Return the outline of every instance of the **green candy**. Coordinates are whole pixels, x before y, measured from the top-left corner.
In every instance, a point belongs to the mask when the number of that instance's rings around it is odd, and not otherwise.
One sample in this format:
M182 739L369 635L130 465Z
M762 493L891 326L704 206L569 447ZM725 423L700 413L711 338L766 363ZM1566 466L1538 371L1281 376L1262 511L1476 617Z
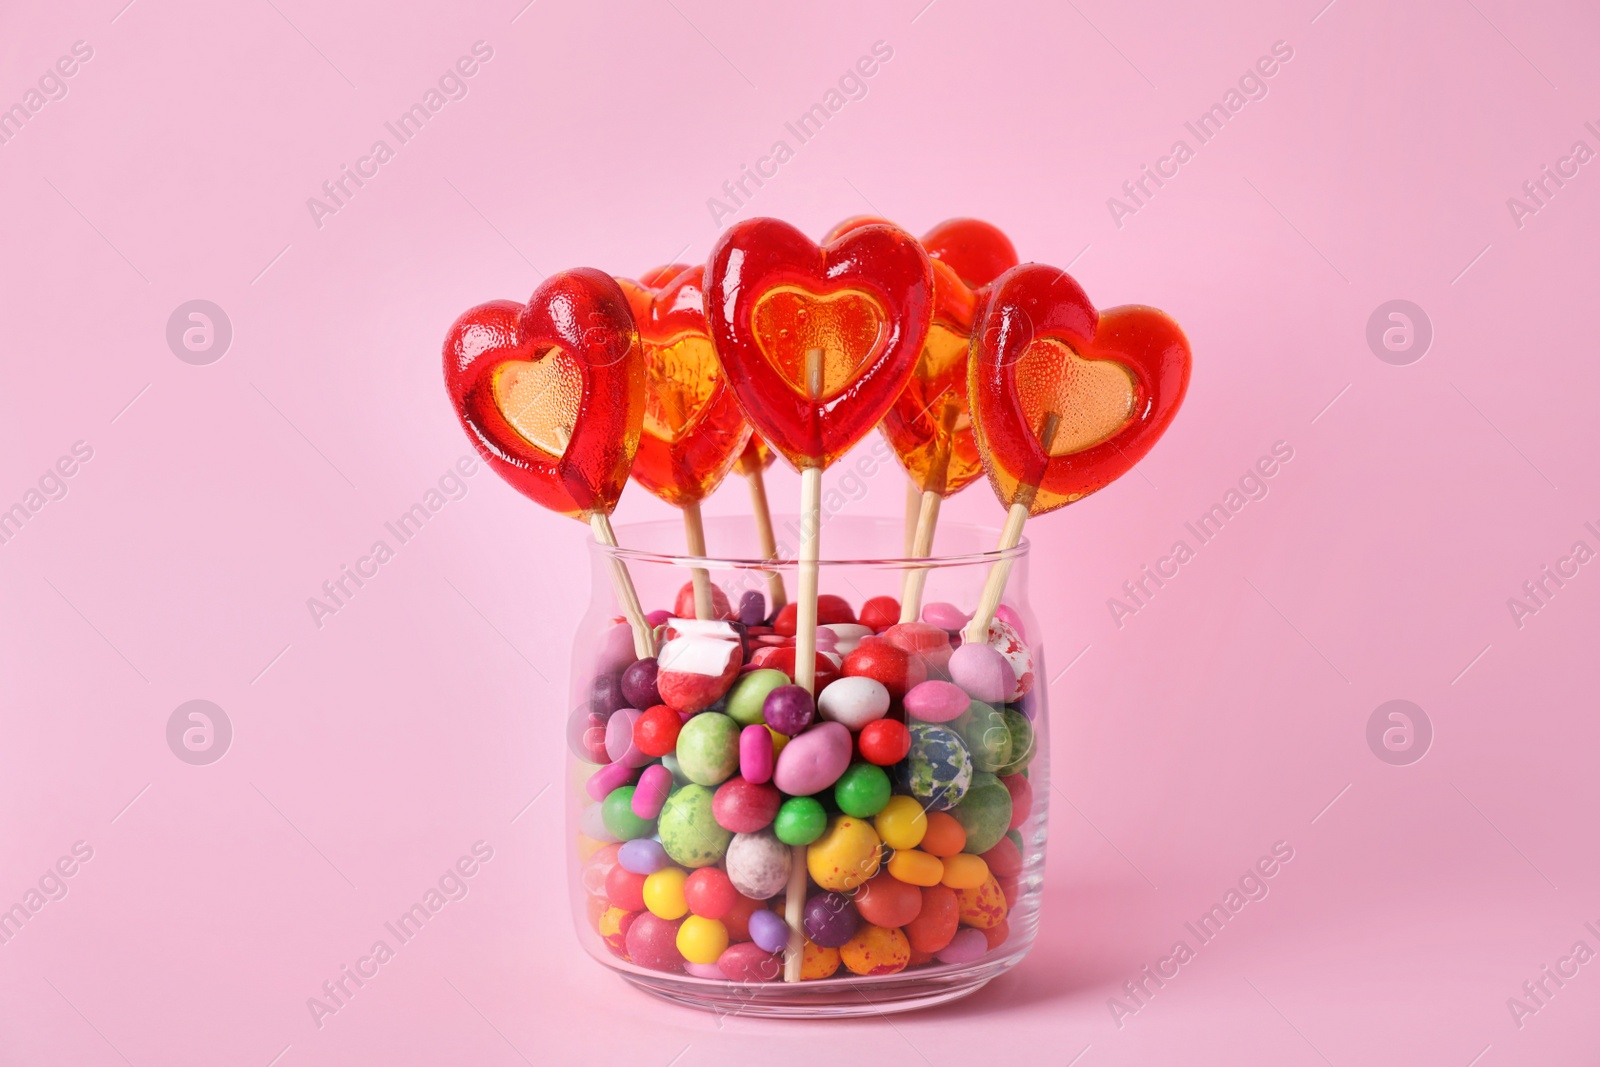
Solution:
M632 801L635 791L635 785L625 785L612 790L605 798L602 804L602 821L607 831L623 842L648 836L654 831L655 821L638 817L632 810Z
M1005 727L1010 737L1010 751L1008 759L1004 766L994 769L994 773L1000 776L1005 776L1021 772L1030 762L1034 755L1036 741L1033 729L1027 718L1019 712L1007 708L1004 712Z
M835 784L833 792L835 801L842 813L859 818L869 818L881 811L888 802L892 792L890 779L882 768L870 763L859 762L850 766Z
M659 835L661 843L669 858L680 865L692 869L710 866L722 860L733 837L732 833L718 825L713 814L713 791L702 785L690 784L671 794L662 809L659 819Z
M690 782L703 786L716 786L731 777L738 770L740 726L729 715L713 712L701 712L684 724L677 738L675 753L681 772Z
M994 774L978 771L962 800L949 810L966 831L967 837L964 852L981 854L995 847L1008 831L1013 809L1010 793Z
M774 833L782 843L792 846L806 846L820 838L827 828L828 816L821 803L813 797L790 797L782 803L775 819L773 827Z
M981 701L973 700L967 712L952 724L965 741L972 756L975 768L980 771L997 772L1011 761L1013 739L1003 711Z
M766 697L776 688L790 683L791 679L784 672L773 669L758 669L740 677L729 691L726 700L726 714L741 726L764 724L763 707Z

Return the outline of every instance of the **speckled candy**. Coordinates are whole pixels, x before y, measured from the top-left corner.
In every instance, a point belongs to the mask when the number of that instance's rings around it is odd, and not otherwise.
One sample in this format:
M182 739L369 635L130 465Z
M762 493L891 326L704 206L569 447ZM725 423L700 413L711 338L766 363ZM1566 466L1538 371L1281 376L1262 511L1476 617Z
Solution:
M1015 683L1012 691L1003 698L1008 702L1018 700L1034 687L1034 663L1031 651L1016 629L999 617L991 621L986 644L995 649L1009 661L1015 676Z
M905 792L919 799L929 811L939 811L952 807L959 802L969 788L974 771L972 758L960 736L947 726L918 722L910 727L912 743L908 757L898 765L901 784Z
M903 932L896 928L886 928L865 924L839 949L841 961L854 974L865 976L894 974L904 969L910 963L910 945Z
M947 668L954 683L966 691L972 698L992 704L1007 701L1016 689L1016 674L1011 662L995 648L987 644L973 643L963 645L952 653Z
M734 835L726 850L725 869L735 888L744 896L759 900L766 900L783 891L787 884L792 866L793 854L790 848L779 841L769 829L760 832Z
M968 926L984 929L992 928L1005 920L1008 909L1003 892L992 874L982 885L975 889L956 890L961 921Z
M867 677L842 677L822 690L817 700L818 711L823 719L840 723L853 732L858 732L870 722L883 718L890 708L891 698L889 691L882 683Z
M971 699L966 691L954 683L940 680L929 680L921 683L907 692L903 700L903 706L908 716L922 721L940 723L950 722L960 717L970 705Z
M714 814L714 795L712 790L702 785L690 784L679 789L668 798L659 817L658 832L662 846L673 861L685 867L696 868L708 866L721 860L728 849L734 835L717 824Z
M679 733L675 754L683 773L690 781L703 786L716 786L734 774L739 766L739 726L731 717L715 712L704 712L689 719Z
M807 796L818 793L834 784L849 766L851 754L851 734L845 727L836 722L823 722L812 727L792 739L778 756L773 774L773 784L789 796Z
M881 843L871 824L862 819L841 815L832 820L827 831L806 850L806 864L812 879L822 889L842 892L853 890L878 872L882 853Z

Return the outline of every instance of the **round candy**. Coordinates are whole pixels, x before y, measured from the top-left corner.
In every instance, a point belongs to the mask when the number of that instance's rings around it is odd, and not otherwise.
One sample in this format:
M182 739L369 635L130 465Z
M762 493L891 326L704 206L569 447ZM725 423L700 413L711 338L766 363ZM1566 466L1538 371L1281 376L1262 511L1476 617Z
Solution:
M923 907L923 890L917 886L897 879L888 871L883 871L860 887L855 898L856 907L862 919L874 925L886 927L901 927L915 919Z
M724 974L719 964L704 964L692 962L684 962L683 971L693 977L720 981L724 980Z
M878 766L890 766L905 758L911 748L911 735L903 723L889 719L881 719L865 726L857 737L857 745L863 758Z
M968 708L972 700L967 692L956 684L940 680L927 680L910 689L903 699L903 705L908 717L928 722L944 723L958 719Z
M656 683L659 667L655 656L636 661L625 668L620 677L621 692L626 700L626 707L646 709L662 703Z
M1011 795L1012 811L1009 830L1016 830L1026 822L1031 813L1034 797L1033 787L1029 779L1021 773L1004 776L999 779Z
M673 782L671 772L658 764L649 767L643 772L632 796L631 807L634 814L644 820L653 821L659 816L661 809L672 790Z
M620 847L616 857L620 866L636 874L647 875L668 865L670 861L665 851L659 842L649 838L640 838L625 842Z
M964 924L981 929L990 929L1005 920L1008 909L1002 890L992 875L977 889L956 890L960 911L960 918Z
M888 802L892 793L889 777L883 769L871 763L855 763L847 768L834 785L834 797L836 805L846 814L863 818L870 818L878 814Z
M806 981L830 978L838 969L841 961L840 950L819 946L805 939L803 947L801 978Z
M907 690L927 679L927 666L922 659L880 639L860 645L844 659L842 670L846 677L868 677L876 680L885 686L893 697L902 698Z
M609 831L605 823L606 804L602 803L585 806L579 815L579 831L581 835L596 842L607 843L615 843L621 839ZM631 818L631 809L627 812ZM631 796L628 801L631 805Z
M631 912L641 911L646 907L643 896L643 888L648 876L629 871L619 864L611 868L605 882L606 897L612 906Z
M757 945L748 943L730 945L718 959L717 966L725 980L743 983L770 982L775 981L781 976L783 964L781 958Z
M725 864L726 871L733 885L740 894L758 900L766 900L783 891L788 883L794 857L789 847L780 842L770 829L755 833L743 833L735 835L727 849Z
M881 632L898 623L901 610L898 600L890 596L879 596L871 598L864 603L859 618L860 624L870 627L874 632Z
M977 770L993 772L1006 765L1011 759L1012 739L1004 711L975 698L965 714L951 725L960 733L967 744Z
M656 703L633 720L633 742L639 751L650 757L658 758L673 752L683 723L680 713L665 705Z
M922 616L922 621L940 628L950 634L962 630L970 620L971 616L952 604L945 602L931 602L924 605Z
M761 624L766 619L766 601L762 593L756 590L747 590L741 595L737 613L739 622L747 626L753 626Z
M684 891L688 907L695 915L710 919L722 920L732 909L739 896L726 873L715 867L697 869L689 875L685 883Z
M788 926L778 914L766 908L761 908L751 914L748 925L751 942L766 951L774 953L783 951L787 947L790 931Z
M738 942L750 940L748 925L751 918L758 910L765 910L764 903L736 893L733 906L721 920L728 929L731 941Z
M652 629L659 628L674 617L672 612L665 609L657 609L647 613L645 617L648 624ZM626 629L626 625L615 628L618 629Z
M981 929L961 929L954 935L946 947L936 953L940 963L957 964L971 962L983 956L988 950L987 940Z
M683 773L693 782L703 786L716 786L737 772L739 757L739 725L727 715L709 711L697 714L684 723L678 737L675 753Z
M713 803L713 814L719 826L735 833L752 833L763 829L772 824L783 798L778 789L770 784L755 784L737 775L721 785L715 792Z
M943 862L939 859L919 849L897 850L887 864L888 873L895 879L913 886L926 887L939 884L943 876Z
M839 623L817 628L819 635L825 631L834 635L834 651L841 656L847 655L858 647L862 638L873 634L873 628L857 623Z
M727 695L725 712L741 725L759 724L765 722L762 712L765 699L776 688L790 683L789 677L781 671L770 669L756 669L739 677Z
M659 918L671 920L683 917L689 910L685 894L686 872L676 867L666 867L645 877L642 887L642 901L649 912Z
M593 710L606 714L629 706L621 685L621 671L597 674L591 681L590 705Z
M1034 682L1034 663L1031 651L1022 639L1018 630L999 617L991 621L986 644L994 648L1010 662L1016 681L1012 691L1003 698L1007 701L1016 701L1032 690Z
M995 769L994 773L1001 776L1015 774L1023 770L1031 761L1035 752L1035 734L1032 726L1026 717L1008 707L1003 713L1006 727L1011 737L1011 749L1009 761L1002 767Z
M636 786L621 786L611 792L602 804L602 816L606 830L617 840L622 841L649 836L655 830L655 821L635 814L632 804Z
M951 654L952 648L949 633L928 623L912 622L897 624L884 631L882 636L889 644L920 656L933 668L943 671Z
M883 843L896 850L916 848L922 841L928 827L928 819L920 803L910 796L901 795L891 797L877 814L874 820L874 827Z
M826 892L812 895L805 903L803 913L803 924L806 936L821 947L838 947L844 945L855 933L859 924L859 920L856 909L849 898L839 893Z
M707 965L716 963L729 944L727 929L718 920L690 914L680 925L675 941L677 949L689 963Z
M870 823L854 817L841 815L832 820L827 831L806 850L806 864L811 877L822 889L844 892L854 889L877 873L882 855L881 843Z
M649 912L638 914L627 930L625 940L628 956L636 965L653 970L680 971L685 960L675 944L680 921L663 919Z
M634 724L642 713L632 708L624 708L615 711L607 722L606 731L606 748L611 760L633 767L641 767L651 762L652 758L638 749L634 744L633 738Z
M819 594L816 600L816 620L818 624L853 623L857 622L855 612L844 598L831 594ZM791 602L779 611L773 622L774 630L779 634L790 637L795 636L798 626L798 604Z
M910 945L901 929L864 924L847 943L839 949L841 961L854 974L865 976L894 974L902 970L910 963Z
M992 927L983 930L988 949L992 951L1006 942L1009 938L1010 931L1007 920L1004 920Z
M834 722L822 722L793 737L778 755L772 781L777 788L792 796L808 796L822 791L837 782L849 765L851 756L851 733L843 726Z
M680 587L675 599L674 616L683 619L694 619L696 615L696 599L693 580ZM720 586L713 584L711 588L712 610L712 620L730 620L735 617L730 601Z
M949 812L935 812L928 815L927 829L920 847L927 853L942 858L953 856L962 852L967 843L967 834L964 825Z
M622 959L627 959L626 933L638 914L615 907L609 907L599 918L596 923L596 929L609 950Z
M598 768L585 782L585 790L594 801L603 801L615 788L635 783L639 773L639 769L616 763L606 763Z
M906 792L922 801L929 811L945 810L958 803L969 787L974 770L972 758L960 736L953 730L943 725L919 722L910 727L912 745L907 758L899 766L901 782Z
M960 802L949 811L966 831L965 851L980 854L994 847L1011 827L1012 804L1010 791L992 773L978 772L973 777L970 787Z
M597 674L620 674L636 657L634 638L631 626L624 621L606 630L599 641L595 667Z
M740 770L742 777L751 782L761 784L769 781L773 771L775 757L771 730L762 724L753 724L744 727L739 736Z
M827 825L827 815L820 802L809 796L798 796L784 800L774 821L774 832L779 840L788 846L805 846L811 844L825 832Z
M675 862L690 869L709 866L723 859L733 835L717 823L714 814L714 794L708 787L690 783L679 789L669 797L659 817L658 830L661 843L668 856Z
M778 732L792 736L797 735L811 723L815 714L815 704L810 693L802 686L787 684L776 688L769 693L763 704L763 718L767 725Z
M581 760L594 764L609 764L610 758L605 746L606 728L610 713L600 711L586 704L574 710L569 716L567 726L567 739L570 750Z
M842 677L823 689L817 701L817 709L822 718L840 723L853 732L859 731L869 723L883 718L889 710L891 699L888 689L880 682L868 677Z
M580 881L586 893L593 897L606 897L605 883L611 872L618 865L621 845L614 843L601 845L593 850L580 870Z
M999 879L1014 878L1020 875L1024 864L1021 850L1008 834L990 850L982 854L988 869Z
M1015 672L1009 660L991 645L970 642L957 648L951 656L947 668L954 683L966 691L973 699L991 703L1002 703L1009 699L1016 688Z
M956 892L948 887L940 885L921 890L922 907L915 917L902 925L913 951L925 953L936 953L945 948L959 929L959 905Z

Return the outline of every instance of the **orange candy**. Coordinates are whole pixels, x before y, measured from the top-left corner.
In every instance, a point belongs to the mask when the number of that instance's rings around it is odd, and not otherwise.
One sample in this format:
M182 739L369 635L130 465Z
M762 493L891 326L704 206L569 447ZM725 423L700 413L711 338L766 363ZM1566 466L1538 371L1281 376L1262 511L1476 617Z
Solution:
M838 950L841 961L854 974L865 976L895 974L910 964L910 946L905 934L899 929L863 924L849 941Z
M841 960L840 949L819 946L807 938L803 946L801 980L813 980L829 978L838 970Z
M917 886L897 879L890 871L883 871L860 887L854 899L856 907L862 919L874 925L888 927L902 927L913 921L923 908L923 890Z
M956 856L965 848L967 836L965 829L958 820L947 812L931 812L927 814L928 828L919 847L926 853L942 858Z
M1001 888L991 874L982 885L974 889L956 890L961 922L981 930L988 930L1004 921L1009 909Z
M915 918L903 926L913 951L931 954L944 949L954 937L959 927L960 911L957 891L941 885L922 890L922 908Z

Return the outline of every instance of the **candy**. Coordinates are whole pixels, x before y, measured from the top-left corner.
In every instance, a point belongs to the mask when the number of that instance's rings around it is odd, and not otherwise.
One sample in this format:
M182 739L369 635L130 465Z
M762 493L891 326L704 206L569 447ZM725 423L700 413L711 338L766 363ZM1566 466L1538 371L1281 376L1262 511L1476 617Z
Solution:
M863 758L879 766L890 766L905 758L911 747L911 736L905 725L895 720L885 719L870 723L860 731L857 741L859 750Z
M632 801L636 787L628 785L613 790L602 803L602 816L605 828L615 839L622 841L647 836L655 830L654 820L637 816L632 809Z
M725 869L734 886L742 895L759 900L765 900L783 891L789 879L793 854L769 829L754 833L735 834L727 848Z
M605 824L605 804L601 803L587 806L580 813L578 829L581 836L595 842L606 843L614 843L620 840L617 836L609 831ZM631 810L627 813L631 818Z
M852 890L873 876L878 871L882 851L880 842L870 823L853 817L840 815L832 820L826 832L806 849L807 867L811 877L822 889L842 892Z
M917 655L926 660L929 667L943 671L951 653L950 635L942 629L927 623L909 622L897 624L885 630L881 636L891 645Z
M775 953L783 951L786 947L789 939L789 928L779 915L763 907L751 914L748 925L751 942L767 952Z
M646 876L642 888L642 897L644 905L652 915L669 920L680 918L687 914L689 909L684 890L687 876L684 871L676 867L668 867Z
M823 722L811 727L792 739L778 756L772 779L777 788L792 796L809 796L832 786L849 766L851 755L851 734L844 726L833 722Z
M952 604L945 602L932 602L924 605L922 613L922 622L936 626L951 634L962 629L970 619L970 615Z
M649 912L638 914L626 931L625 942L629 959L638 966L653 970L676 971L682 968L684 959L676 944L680 921L663 919Z
M921 907L917 914L902 925L909 943L914 951L930 954L937 953L949 945L959 929L959 905L956 892L943 884L921 890Z
M628 871L642 875L650 874L671 863L664 849L658 841L647 838L641 838L622 843L617 854L618 864Z
M990 952L997 949L1009 939L1010 932L1007 920L1004 920L992 927L983 930L987 948Z
M1011 753L1007 763L994 771L997 775L1005 776L1018 773L1030 763L1035 751L1035 735L1032 727L1026 717L1008 707L1003 713L1005 724L1011 740Z
M567 739L569 748L579 759L592 764L610 764L610 758L605 748L606 728L610 713L596 710L585 704L574 710L569 716L567 726Z
M989 644L964 644L953 652L947 664L952 681L963 689L974 699L994 703L1001 703L1011 699L1017 691L1016 673L1011 661L997 649Z
M974 889L982 885L989 877L989 871L985 862L978 855L958 854L944 860L941 884L954 890Z
M859 619L860 623L880 633L898 622L901 611L899 600L890 596L878 596L869 599L863 604Z
M923 850L936 857L945 858L959 854L966 848L967 834L964 825L950 813L941 811L929 813L927 817L927 826L921 846Z
M872 628L858 623L836 623L819 626L818 633L819 642L825 633L832 634L834 639L833 651L843 657L858 648L861 638L873 634Z
M886 225L870 225L846 234L820 248L793 227L774 219L751 219L731 225L713 246L706 271L706 316L716 351L742 409L765 441L797 469L829 466L879 422L910 379L932 315L932 268L920 245L907 233ZM814 396L806 381L808 352L821 350L821 387Z
M658 823L658 832L662 846L673 861L685 867L694 868L709 866L721 860L729 847L733 835L718 824L714 816L714 794L708 787L690 783L674 792L663 807Z
M1012 811L1008 830L1017 830L1026 822L1031 813L1034 797L1033 785L1025 775L1018 773L1004 776L998 780L1008 791L1011 798Z
M967 710L971 700L966 691L956 684L939 680L928 680L919 684L906 693L902 704L909 717L929 722L945 723L957 719Z
M803 914L803 928L807 937L821 947L838 947L844 945L855 933L859 925L859 918L855 907L849 898L839 893L826 892L812 895L805 903Z
M615 789L623 785L632 784L636 779L639 772L637 768L618 763L609 763L600 767L586 780L585 787L590 797L596 801L602 801Z
M779 809L782 797L777 788L769 784L752 783L742 777L737 776L727 780L716 791L713 802L713 810L717 823L725 829L737 833L753 833L771 825Z
M1015 679L1014 688L1001 699L1007 701L1016 701L1031 691L1034 681L1034 665L1031 651L1014 628L1003 620L996 618L990 622L985 643L1000 653L1010 663Z
M939 884L943 875L943 864L938 858L916 849L896 850L887 865L887 871L893 878L911 885L925 887Z
M690 781L703 786L716 786L737 772L739 761L739 727L729 716L714 712L705 712L691 718L680 730L675 753L683 773Z
M689 915L680 925L675 941L678 950L690 964L715 964L730 943L726 928L717 920L697 915Z
M960 918L964 924L981 929L991 928L1005 919L1008 908L1001 889L992 874L976 889L956 889L960 912Z
M592 709L606 715L614 712L619 709L631 706L622 687L622 672L606 672L595 676L591 681L590 704Z
M831 977L838 970L841 961L840 950L819 946L806 939L803 948L801 978L805 980L817 980Z
M728 929L731 941L738 942L750 940L749 923L755 913L766 910L763 902L757 901L736 892L733 906L721 919Z
M796 664L797 649L793 647L769 647L759 650L751 659L752 664L759 667L776 669L792 677ZM840 676L840 659L834 654L818 650L814 654L815 689L819 691Z
M883 718L888 712L891 702L889 691L882 683L867 677L843 677L833 682L821 692L817 700L817 709L822 718L840 723L853 732L859 731L870 722Z
M769 693L763 705L763 717L767 725L778 732L792 736L799 734L812 722L816 710L812 695L805 689L797 685L787 684L776 688Z
M646 906L643 895L643 889L647 879L646 875L633 872L619 864L612 867L605 880L605 897L614 906L632 912L643 910Z
M1010 763L1012 748L1012 733L1008 726L1005 712L975 698L965 714L950 725L960 733L972 756L975 768L980 771L996 771Z
M633 741L633 725L642 713L632 708L623 708L612 713L606 725L606 748L609 758L614 762L637 768L651 762L651 757L638 750Z
M969 787L973 773L972 759L959 735L944 725L918 722L910 727L912 745L907 759L898 765L900 781L906 792L922 801L930 811L944 810L958 803Z
M629 928L637 917L636 913L616 907L609 907L597 920L596 929L608 949L620 958L627 960L626 936Z
M749 782L760 784L770 781L775 761L771 731L765 725L749 725L744 727L739 736L739 766L742 777Z
M978 959L988 951L987 941L981 929L960 929L952 938L946 947L935 954L940 962L948 964L959 964L972 962Z
M855 895L855 905L862 919L874 925L885 927L900 927L912 921L920 912L923 906L923 892L918 886L896 878L890 870L884 870L862 885Z
M968 852L980 854L995 846L1011 826L1012 807L1011 794L995 775L985 772L978 772L973 775L970 787L959 803L950 809L950 814L965 828L967 840L964 849Z
M848 767L834 785L834 799L836 804L845 814L863 818L870 818L878 814L888 802L892 792L889 777L883 769L870 763L855 763Z
M896 850L916 848L922 841L928 829L928 818L921 805L912 797L902 795L891 797L874 818L874 827L884 844Z
M747 626L754 626L763 622L766 617L766 601L764 595L758 591L752 590L746 590L741 596L737 611L738 621Z
M817 620L819 625L849 625L858 623L855 612L844 598L829 594L819 594L817 602ZM779 611L773 622L773 629L778 635L792 637L797 634L798 604L790 603Z
M1023 868L1022 852L1016 843L1008 836L1002 838L993 848L981 855L991 873L999 879L1015 878L1020 874Z
M621 693L626 703L622 706L645 709L661 704L656 682L659 666L654 656L632 662L622 671L619 681Z
M620 675L626 667L637 659L632 629L627 623L621 623L604 630L597 648L594 669L597 675Z
M632 720L632 741L635 748L649 758L659 758L674 752L683 722L679 712L659 702Z
M673 787L673 779L670 771L658 764L646 768L639 781L632 796L631 807L633 813L641 819L652 821L657 818Z
M696 593L694 582L690 581L680 588L674 602L673 617L680 619L693 619L697 617ZM712 621L733 621L736 615L725 592L719 587L711 585L709 589L711 597L711 611L707 618ZM701 555L696 546L690 549L690 555Z
M663 703L679 711L699 711L713 704L727 692L743 661L742 645L736 636L695 635L672 638L659 651L657 684Z
M776 688L789 684L789 677L779 670L767 669L757 669L742 675L727 694L726 713L736 721L743 725L764 723L762 711L766 697Z
M893 698L902 698L908 690L926 679L927 669L923 660L880 639L860 645L843 660L843 674L847 677L869 677L884 685Z
M782 969L782 959L774 953L778 950L766 950L752 943L731 944L718 959L717 966L723 977L730 981L744 983L771 982L780 976Z
M841 962L853 973L864 976L895 974L909 965L910 945L901 929L864 924L839 950Z
M805 846L811 844L824 833L827 827L827 815L820 802L809 796L796 796L784 800L774 821L774 832L780 841L789 846Z

